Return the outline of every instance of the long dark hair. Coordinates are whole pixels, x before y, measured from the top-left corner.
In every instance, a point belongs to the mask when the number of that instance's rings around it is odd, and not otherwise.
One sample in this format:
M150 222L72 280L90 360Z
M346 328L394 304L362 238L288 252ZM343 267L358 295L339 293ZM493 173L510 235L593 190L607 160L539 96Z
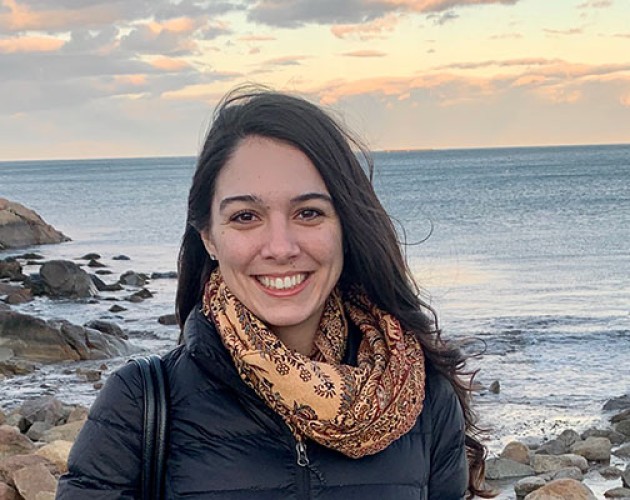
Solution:
M465 359L459 349L442 340L433 309L419 298L419 290L406 264L393 223L378 199L371 184L373 164L368 151L321 108L301 98L256 87L241 87L228 94L219 104L199 158L189 195L187 221L178 261L179 278L176 301L176 311L179 324L182 329L187 316L200 300L205 283L216 262L211 260L200 237L209 224L211 204L217 176L241 141L248 136L260 136L284 142L301 150L317 169L328 189L341 222L345 257L340 283L341 288L354 284L361 285L376 305L396 316L404 327L416 333L422 344L428 364L448 378L457 393L466 421L466 444L469 463L469 495L489 496L490 492L484 488L484 461L486 450L476 438L475 418L470 406L470 373L464 371ZM352 145L358 150L358 155L353 152Z

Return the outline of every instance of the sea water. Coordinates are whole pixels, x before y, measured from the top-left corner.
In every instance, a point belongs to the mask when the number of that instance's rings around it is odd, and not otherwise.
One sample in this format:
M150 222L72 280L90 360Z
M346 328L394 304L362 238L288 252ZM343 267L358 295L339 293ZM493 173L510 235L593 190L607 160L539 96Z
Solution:
M602 404L609 398L630 392L630 145L602 146L384 152L374 153L376 191L396 223L409 264L427 302L437 311L445 337L466 341L480 383L501 382L500 394L483 392L476 397L476 407L488 432L489 446L495 452L512 437L551 435L569 427L582 428L599 422ZM57 161L0 162L0 195L34 209L49 223L72 238L72 242L30 249L52 258L75 259L89 252L98 252L115 276L127 270L149 273L175 270L178 247L185 223L187 193L194 168L194 157ZM173 311L175 280L153 280L149 286L156 296L139 304L128 304L128 312L109 314L110 301L84 302L38 299L17 309L45 318L60 317L82 324L91 319L104 318L118 322L141 348L162 352L176 344L177 329L157 324L156 317ZM96 393L90 384L80 383L66 365L46 366L34 374L0 381L0 406L7 408L42 393L55 394L64 401L89 404ZM120 253L130 257L129 261L111 260ZM24 251L0 252L0 258ZM25 269L35 273L36 265Z

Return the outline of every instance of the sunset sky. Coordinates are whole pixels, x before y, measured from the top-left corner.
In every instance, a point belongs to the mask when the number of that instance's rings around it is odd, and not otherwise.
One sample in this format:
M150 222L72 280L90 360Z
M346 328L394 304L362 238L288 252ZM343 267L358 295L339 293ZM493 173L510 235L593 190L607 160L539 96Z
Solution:
M333 110L374 149L451 148L567 144L630 143L630 0L106 0L0 0L0 160L183 155L197 154L215 104L226 91L243 82L254 82L297 93Z

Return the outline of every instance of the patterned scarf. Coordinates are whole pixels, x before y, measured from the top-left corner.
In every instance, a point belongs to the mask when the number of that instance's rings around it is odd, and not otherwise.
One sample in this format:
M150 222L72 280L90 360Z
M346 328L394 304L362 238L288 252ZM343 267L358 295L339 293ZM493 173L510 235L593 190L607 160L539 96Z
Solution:
M425 376L423 350L415 336L403 330L397 319L372 304L364 293L350 292L343 302L336 288L327 300L314 342L314 350L309 358L288 348L229 291L219 271L215 269L207 283L203 299L203 312L215 325L241 377L271 409L281 416L298 441L306 437L324 446L338 451L351 458L358 458L379 452L412 428L423 407ZM358 367L342 364L348 332L346 314L363 334L358 353Z

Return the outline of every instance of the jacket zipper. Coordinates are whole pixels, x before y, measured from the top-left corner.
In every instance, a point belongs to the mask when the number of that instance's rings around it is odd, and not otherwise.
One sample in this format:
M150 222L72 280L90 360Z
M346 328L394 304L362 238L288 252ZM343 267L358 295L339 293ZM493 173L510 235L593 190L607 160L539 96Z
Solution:
M311 498L310 483L310 471L309 469L310 461L307 454L306 445L301 439L297 439L295 448L297 453L297 458L296 462L298 467L298 498L309 499Z

